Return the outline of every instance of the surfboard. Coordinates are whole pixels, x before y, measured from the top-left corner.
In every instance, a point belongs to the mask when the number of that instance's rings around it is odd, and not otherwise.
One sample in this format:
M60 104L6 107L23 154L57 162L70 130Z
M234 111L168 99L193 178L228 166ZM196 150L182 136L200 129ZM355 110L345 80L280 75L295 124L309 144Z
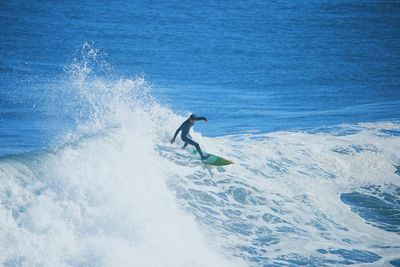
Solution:
M219 156L212 154L207 153L205 154L209 157L201 161L204 163L204 164L218 166L223 166L231 164L233 164L233 162L229 160L223 158Z
M205 152L203 153L209 157L203 160L202 161L203 164L218 166L223 166L233 164L233 162L229 160L219 156ZM196 150L195 149L187 148L187 150L190 154L195 155L197 155L198 154Z

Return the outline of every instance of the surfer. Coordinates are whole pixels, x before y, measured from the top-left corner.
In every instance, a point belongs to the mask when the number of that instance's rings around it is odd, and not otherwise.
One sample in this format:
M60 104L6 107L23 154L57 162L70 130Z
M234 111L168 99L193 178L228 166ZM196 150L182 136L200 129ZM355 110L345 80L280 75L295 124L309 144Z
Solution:
M189 136L189 131L196 121L203 120L208 123L208 120L204 117L198 117L194 114L192 114L188 119L184 121L181 125L176 131L173 138L171 140L171 144L175 142L175 139L180 131L181 131L181 139L185 142L183 147L181 148L186 148L189 144L194 146L199 154L200 154L202 160L203 160L209 157L205 156L202 151L198 143L192 140L190 134Z

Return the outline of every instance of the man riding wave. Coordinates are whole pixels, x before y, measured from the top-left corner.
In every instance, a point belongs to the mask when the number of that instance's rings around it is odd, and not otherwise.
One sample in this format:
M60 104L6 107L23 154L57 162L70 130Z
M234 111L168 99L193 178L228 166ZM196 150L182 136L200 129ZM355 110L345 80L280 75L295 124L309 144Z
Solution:
M195 147L197 151L200 155L202 160L206 159L209 156L205 156L202 151L199 144L191 139L189 132L191 128L195 123L196 121L203 120L208 123L208 120L204 117L198 117L194 114L192 114L188 119L184 121L181 125L176 131L173 138L171 140L171 144L174 143L177 136L180 131L181 131L181 138L184 142L184 144L183 148L186 148L189 144Z

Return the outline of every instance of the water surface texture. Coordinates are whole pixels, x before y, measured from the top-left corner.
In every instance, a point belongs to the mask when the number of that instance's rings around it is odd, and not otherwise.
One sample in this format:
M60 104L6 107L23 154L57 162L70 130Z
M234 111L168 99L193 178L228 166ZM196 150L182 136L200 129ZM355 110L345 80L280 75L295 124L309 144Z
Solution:
M345 265L400 266L400 4L396 1L257 1L66 1L1 1L0 9L0 263L5 266L208 266L340 266ZM182 141L172 146L169 142L176 128L191 113L208 117L209 123L197 122L192 135L204 150L232 160L235 164L224 167L205 167L197 156L181 149Z

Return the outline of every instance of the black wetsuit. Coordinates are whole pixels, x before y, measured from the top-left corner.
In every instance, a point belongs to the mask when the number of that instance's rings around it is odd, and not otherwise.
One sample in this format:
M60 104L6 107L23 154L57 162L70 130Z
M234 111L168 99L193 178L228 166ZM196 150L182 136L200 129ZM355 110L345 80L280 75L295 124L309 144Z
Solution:
M189 132L191 128L193 125L190 121L191 120L190 118L183 122L182 124L176 131L173 138L174 141L176 137L181 130L181 138L185 143L183 147L184 148L189 144L194 146L199 154L200 154L202 158L204 157L203 153L198 143L192 140L189 134ZM208 120L204 117L193 117L195 118L191 118L195 121L203 120L207 121Z

